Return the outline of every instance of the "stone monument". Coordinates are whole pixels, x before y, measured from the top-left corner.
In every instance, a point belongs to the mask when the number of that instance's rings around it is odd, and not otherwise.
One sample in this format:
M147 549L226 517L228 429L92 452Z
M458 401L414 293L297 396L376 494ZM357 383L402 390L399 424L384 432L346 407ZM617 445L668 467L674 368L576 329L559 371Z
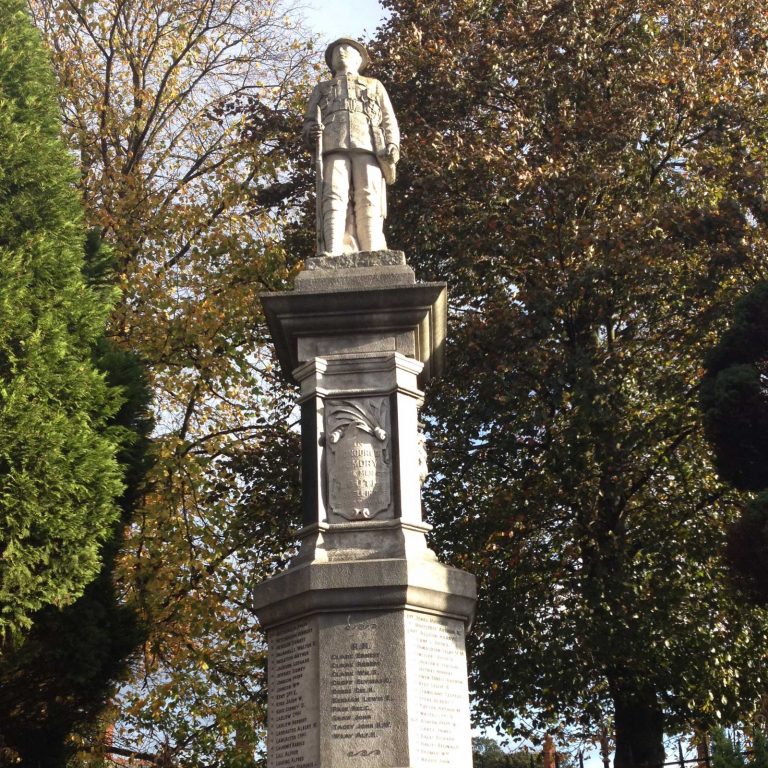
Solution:
M300 384L302 440L303 526L298 532L300 550L285 571L254 587L254 607L268 638L268 768L470 768L472 757L464 638L475 609L475 579L471 574L440 564L424 539L430 527L422 521L420 491L426 464L418 417L424 383L441 372L446 324L446 285L417 282L401 251L387 250L383 232L386 182L393 180L399 152L397 124L386 92L379 81L361 76L369 55L358 42L344 38L331 44L325 56L334 76L314 89L307 112L305 134L315 150L318 175L318 255L308 258L292 292L265 294L261 300L283 372Z

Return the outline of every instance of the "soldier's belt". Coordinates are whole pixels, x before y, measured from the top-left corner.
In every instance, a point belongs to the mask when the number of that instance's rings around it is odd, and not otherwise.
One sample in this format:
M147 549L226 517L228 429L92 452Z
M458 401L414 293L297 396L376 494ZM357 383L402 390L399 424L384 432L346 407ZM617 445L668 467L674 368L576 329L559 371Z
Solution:
M364 113L365 111L363 102L356 100L346 99L343 104L329 108L326 113L328 116L337 112L343 112Z

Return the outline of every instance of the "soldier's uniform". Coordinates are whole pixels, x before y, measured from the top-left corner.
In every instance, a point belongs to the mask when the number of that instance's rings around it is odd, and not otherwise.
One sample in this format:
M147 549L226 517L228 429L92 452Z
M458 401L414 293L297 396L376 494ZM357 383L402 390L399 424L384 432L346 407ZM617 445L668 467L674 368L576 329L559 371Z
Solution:
M310 131L317 123L316 116L319 105L324 129L322 136L323 174L323 231L326 253L336 253L387 249L383 232L383 221L386 215L386 183L394 182L394 165L387 153L388 144L399 148L399 131L390 100L383 86L378 80L357 74L343 74L328 81L320 82L313 90L304 118L304 135L311 146ZM341 42L337 41L329 46L329 51Z

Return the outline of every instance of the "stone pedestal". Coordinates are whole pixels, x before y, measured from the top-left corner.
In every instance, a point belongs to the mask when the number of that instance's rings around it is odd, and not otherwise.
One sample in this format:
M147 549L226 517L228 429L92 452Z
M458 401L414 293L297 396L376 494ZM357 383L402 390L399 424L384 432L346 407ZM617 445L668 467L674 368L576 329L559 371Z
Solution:
M464 635L474 613L475 581L472 575L440 564L427 545L421 513L420 488L425 462L417 421L424 383L442 369L446 294L444 284L417 284L401 252L388 251L311 259L298 278L295 292L265 295L262 300L283 371L301 384L303 513L299 553L284 572L254 588L254 607L268 636L268 768L416 768L420 766L471 768L471 744Z

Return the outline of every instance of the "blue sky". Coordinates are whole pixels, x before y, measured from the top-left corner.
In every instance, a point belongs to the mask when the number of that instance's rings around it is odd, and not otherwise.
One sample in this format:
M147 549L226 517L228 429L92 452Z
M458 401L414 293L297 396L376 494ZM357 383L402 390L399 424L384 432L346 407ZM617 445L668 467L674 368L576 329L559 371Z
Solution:
M302 10L309 30L320 36L318 47L342 36L364 40L371 37L384 18L384 11L377 0L306 0Z

